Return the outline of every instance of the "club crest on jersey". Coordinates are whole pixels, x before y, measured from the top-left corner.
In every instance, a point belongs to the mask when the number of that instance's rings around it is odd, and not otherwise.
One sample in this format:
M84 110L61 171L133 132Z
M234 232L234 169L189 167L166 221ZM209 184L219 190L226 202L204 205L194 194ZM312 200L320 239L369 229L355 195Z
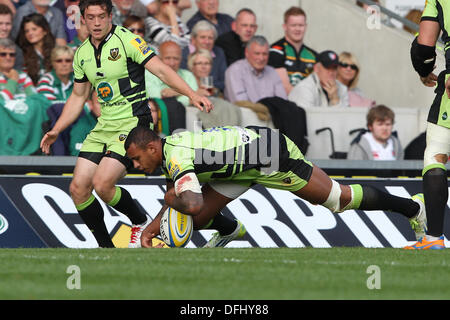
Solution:
M104 101L106 102L110 101L113 97L114 95L113 90L110 84L106 82L101 82L97 87L97 93L100 98Z
M127 137L127 135L125 134L120 134L119 136L119 140L120 142L124 141Z
M107 58L111 61L116 61L121 58L121 55L119 53L119 48L112 48L114 49L110 49L110 56Z

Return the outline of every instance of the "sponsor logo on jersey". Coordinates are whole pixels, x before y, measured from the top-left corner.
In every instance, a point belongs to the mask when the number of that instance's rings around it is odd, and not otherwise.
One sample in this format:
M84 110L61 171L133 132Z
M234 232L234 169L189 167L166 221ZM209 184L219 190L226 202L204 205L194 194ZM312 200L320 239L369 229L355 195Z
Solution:
M7 220L4 216L0 214L0 234L1 234L7 231L7 230L9 226L9 224Z
M180 164L176 161L177 160L172 158L169 162L168 165L168 170L170 177L175 177L180 173L181 169Z
M113 97L114 95L113 90L110 84L106 82L101 82L97 87L97 93L100 98L104 101L106 102L110 101Z
M114 49L110 49L110 57L109 55L108 60L112 61L116 61L121 58L121 56L119 52L119 48L112 48Z
M148 45L142 38L138 37L131 41L131 44L136 48L144 55L146 55L151 49Z

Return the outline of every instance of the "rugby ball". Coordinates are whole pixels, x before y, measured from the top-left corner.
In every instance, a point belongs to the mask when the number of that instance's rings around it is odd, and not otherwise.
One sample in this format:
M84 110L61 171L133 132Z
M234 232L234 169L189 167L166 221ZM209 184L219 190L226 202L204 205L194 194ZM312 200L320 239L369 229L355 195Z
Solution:
M191 238L193 231L193 220L192 216L181 213L169 207L163 214L161 219L160 226L160 235L163 241L170 247L183 247L187 245Z

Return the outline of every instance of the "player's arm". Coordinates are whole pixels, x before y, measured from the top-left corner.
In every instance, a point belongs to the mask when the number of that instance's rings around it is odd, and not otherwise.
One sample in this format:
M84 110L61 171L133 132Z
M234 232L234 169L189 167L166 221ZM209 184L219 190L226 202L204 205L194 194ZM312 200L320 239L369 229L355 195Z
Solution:
M213 107L212 103L205 97L200 95L193 90L174 70L167 65L162 62L157 56L155 56L145 64L145 68L159 78L170 87L172 88L181 94L187 96L192 102L194 106L201 110L205 109L208 113Z
M86 81L87 82L74 82L74 85L72 93L66 102L60 117L58 119L54 126L50 131L45 134L41 141L40 146L44 153L49 154L50 152L50 147L56 140L60 132L67 128L71 124L78 118L89 95L90 90L91 86L90 82Z
M165 197L165 203L170 207L182 213L194 216L200 213L203 206L203 198L200 184L197 177L194 172L190 172L185 174L180 178L176 180L173 188L167 190Z
M430 20L424 20L420 22L419 36L414 39L411 48L411 58L413 66L417 73L418 73L423 84L430 87L434 86L437 79L436 75L432 73L435 67L436 57L436 44L440 31L440 27L438 22Z

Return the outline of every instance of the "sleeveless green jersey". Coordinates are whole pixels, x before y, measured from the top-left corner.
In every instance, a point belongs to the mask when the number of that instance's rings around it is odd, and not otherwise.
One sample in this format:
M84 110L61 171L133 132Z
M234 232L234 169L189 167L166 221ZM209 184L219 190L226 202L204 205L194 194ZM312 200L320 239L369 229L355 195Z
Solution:
M90 82L97 93L99 102L101 106L101 116L98 121L107 121L124 119L134 117L147 116L150 111L147 104L146 95L144 66L155 54L141 37L134 34L125 28L120 26L112 25L112 29L96 49L88 37L75 53L73 65L76 82Z

